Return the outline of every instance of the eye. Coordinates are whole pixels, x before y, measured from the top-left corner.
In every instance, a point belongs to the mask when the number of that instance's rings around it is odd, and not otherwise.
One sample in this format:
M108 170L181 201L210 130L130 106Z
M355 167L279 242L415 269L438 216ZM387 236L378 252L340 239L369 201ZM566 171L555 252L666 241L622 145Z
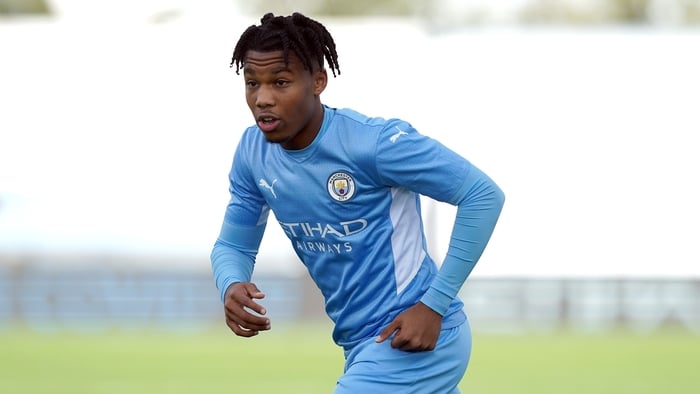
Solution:
M246 80L246 87L250 88L254 88L258 86L258 85L257 81L253 80Z
M288 86L290 82L286 80L278 80L275 82L278 87L283 87Z

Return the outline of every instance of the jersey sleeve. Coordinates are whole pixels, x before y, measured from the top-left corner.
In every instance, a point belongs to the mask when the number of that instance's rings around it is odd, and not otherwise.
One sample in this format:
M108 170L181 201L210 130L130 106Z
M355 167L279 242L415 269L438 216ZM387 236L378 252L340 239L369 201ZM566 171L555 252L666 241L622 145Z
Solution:
M485 174L472 165L464 176L464 180L461 184L456 203L458 207L447 253L438 273L427 292L420 301L443 316L481 256L491 236L501 212L505 200L505 196L501 189Z
M263 237L269 214L269 208L254 182L250 170L248 158L242 141L237 148L229 176L229 188L230 198L226 210L220 233L211 252L211 263L215 282L223 303L226 290L233 283L250 281L259 247Z
M495 182L483 172L462 157L435 140L420 134L406 122L394 121L387 124L377 143L377 169L381 177L391 186L402 186L428 197L458 206L447 254L436 276L421 301L435 311L444 315L481 256L491 236L505 201L505 195Z
M405 187L417 193L436 200L456 205L459 191L462 185L463 174L467 172L471 165L468 161L436 140L421 134L412 127L409 123L397 120L389 120L379 136L376 146L376 163L377 171L383 182L389 186L398 186Z

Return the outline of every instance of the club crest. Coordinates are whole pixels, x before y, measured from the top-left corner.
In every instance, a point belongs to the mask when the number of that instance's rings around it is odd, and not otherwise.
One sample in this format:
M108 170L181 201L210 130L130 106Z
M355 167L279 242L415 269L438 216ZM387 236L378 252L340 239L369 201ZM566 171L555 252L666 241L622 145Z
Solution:
M343 202L350 200L354 196L356 188L354 179L347 173L343 172L335 172L328 178L327 189L330 196L336 201Z

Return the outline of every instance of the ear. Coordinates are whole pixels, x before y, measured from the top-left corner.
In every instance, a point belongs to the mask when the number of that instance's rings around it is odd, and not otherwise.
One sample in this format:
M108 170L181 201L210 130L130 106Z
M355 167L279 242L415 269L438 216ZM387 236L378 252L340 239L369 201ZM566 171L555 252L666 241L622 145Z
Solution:
M313 72L313 83L314 95L319 96L325 89L327 85L328 79L327 73L325 67L320 69Z

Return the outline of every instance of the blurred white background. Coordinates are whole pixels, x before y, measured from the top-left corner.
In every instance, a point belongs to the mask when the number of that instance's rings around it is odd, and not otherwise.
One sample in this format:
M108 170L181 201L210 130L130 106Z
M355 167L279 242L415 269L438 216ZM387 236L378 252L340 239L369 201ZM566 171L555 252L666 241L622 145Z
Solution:
M473 276L634 277L700 277L699 143L700 29L680 23L672 2L651 1L650 23L577 25L517 23L515 16L528 1L439 1L421 17L374 16L361 18L313 16L325 24L336 40L342 74L331 81L322 99L332 107L351 107L369 115L405 118L420 130L458 151L493 177L508 196L500 223ZM227 174L239 135L253 121L245 104L242 80L229 66L232 49L243 29L258 22L261 14L232 1L62 1L50 1L52 17L0 17L0 255L98 253L191 257L192 265L205 263L219 229L227 199ZM302 269L277 224L271 219L259 257L258 270L298 272ZM431 246L438 260L446 253L454 208L426 201L424 208ZM606 2L581 0L568 3L594 5Z

